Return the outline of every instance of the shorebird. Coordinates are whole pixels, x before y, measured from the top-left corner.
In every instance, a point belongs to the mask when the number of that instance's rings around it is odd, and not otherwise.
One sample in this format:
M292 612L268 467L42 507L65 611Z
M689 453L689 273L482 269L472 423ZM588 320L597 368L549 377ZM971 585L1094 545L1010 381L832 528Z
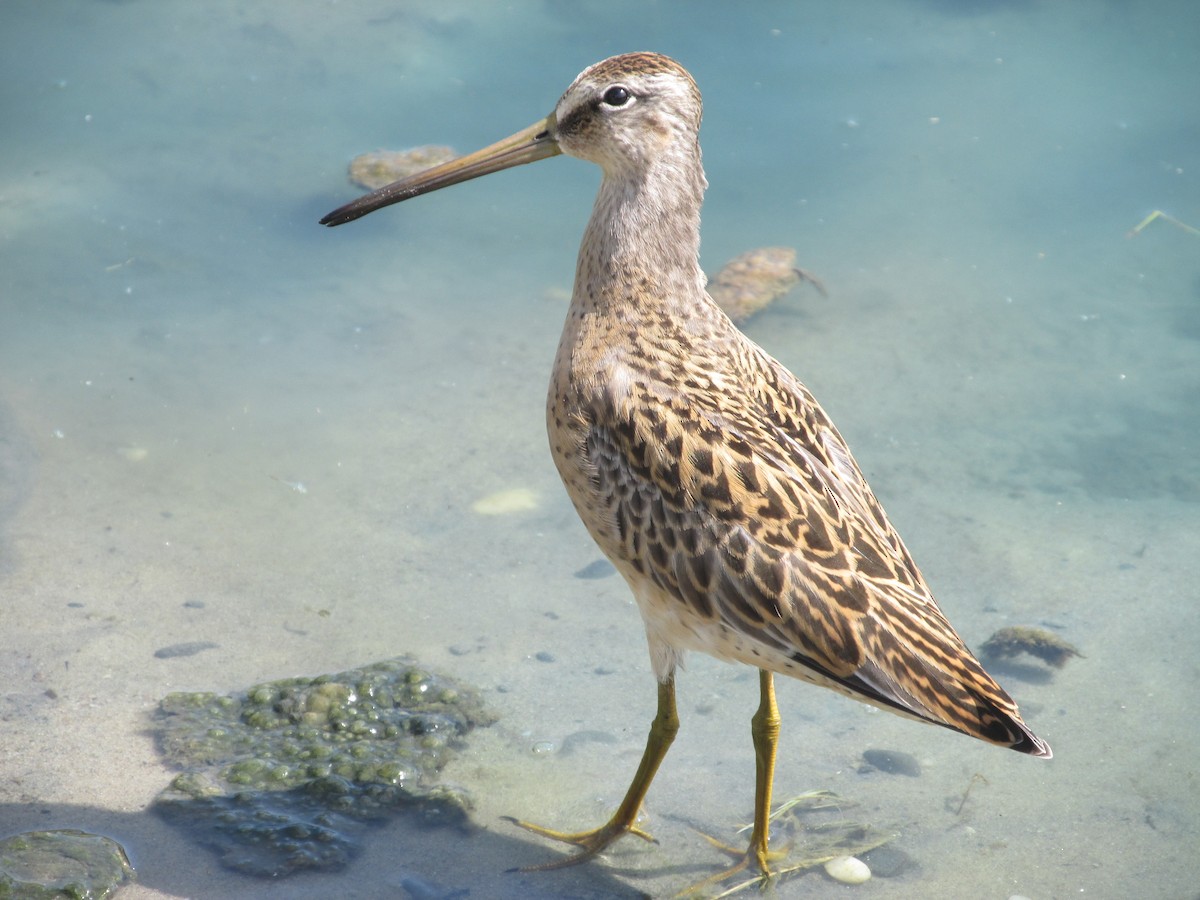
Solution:
M553 368L546 405L551 453L571 500L592 537L626 580L640 607L658 686L658 705L639 767L616 814L600 827L570 834L511 819L532 832L574 845L578 852L531 869L555 868L591 858L626 833L650 839L636 822L645 795L679 728L675 697L675 674L689 649L758 668L761 700L750 727L756 759L756 793L750 845L739 863L720 877L752 864L769 877L768 830L779 723L773 683L774 672L833 689L860 701L1040 758L1052 751L1023 721L1013 700L985 671L948 622L835 426L798 378L738 330L708 296L698 258L700 211L706 183L698 138L703 101L694 80L680 64L661 54L641 52L611 57L584 70L566 90L549 116L503 141L374 191L323 217L321 224L338 226L385 206L495 171L564 153L600 165L603 178L579 252L573 294Z

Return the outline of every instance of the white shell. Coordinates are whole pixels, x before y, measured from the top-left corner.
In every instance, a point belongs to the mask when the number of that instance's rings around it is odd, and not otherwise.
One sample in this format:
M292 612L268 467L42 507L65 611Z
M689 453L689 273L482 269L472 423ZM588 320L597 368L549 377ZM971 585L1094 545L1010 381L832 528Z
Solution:
M836 881L847 884L861 884L871 879L871 872L867 864L855 857L849 856L833 858L824 864L824 868L827 874Z

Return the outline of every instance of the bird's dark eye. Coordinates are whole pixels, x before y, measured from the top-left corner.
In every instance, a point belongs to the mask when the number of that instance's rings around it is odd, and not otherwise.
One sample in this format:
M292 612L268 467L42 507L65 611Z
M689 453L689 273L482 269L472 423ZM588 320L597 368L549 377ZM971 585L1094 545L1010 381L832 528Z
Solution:
M631 98L631 93L624 86L612 86L605 91L602 98L605 104L612 107L620 107L626 105Z

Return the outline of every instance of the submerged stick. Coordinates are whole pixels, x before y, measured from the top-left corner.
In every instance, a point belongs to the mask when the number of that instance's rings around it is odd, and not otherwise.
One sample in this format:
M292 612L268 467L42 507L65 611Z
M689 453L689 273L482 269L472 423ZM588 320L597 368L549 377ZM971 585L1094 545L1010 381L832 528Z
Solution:
M1126 237L1130 238L1138 234L1154 221L1160 218L1193 235L1200 236L1200 228L1193 227L1160 210L1157 209L1153 211L1137 225L1127 233Z

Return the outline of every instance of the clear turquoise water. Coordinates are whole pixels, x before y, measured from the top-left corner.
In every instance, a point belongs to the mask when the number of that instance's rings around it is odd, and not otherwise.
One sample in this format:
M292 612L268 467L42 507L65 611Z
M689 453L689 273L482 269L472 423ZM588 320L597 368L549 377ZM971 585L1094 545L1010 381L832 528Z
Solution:
M777 795L827 787L859 805L849 814L898 831L915 868L856 890L897 897L1195 897L1197 648L1200 557L1200 237L1160 218L1132 238L1125 234L1155 208L1200 227L1197 12L1194 4L917 2L736 4L7 2L0 12L0 834L50 826L98 830L123 840L141 874L125 897L370 897L469 888L472 897L615 896L676 891L721 862L691 826L727 835L751 808L753 766L746 724L755 700L753 673L697 658L680 681L683 732L650 796L646 817L661 844L625 841L601 863L537 877L502 873L556 853L498 820L509 813L568 828L596 823L619 798L639 754L655 696L637 616L621 583L572 577L598 556L567 503L544 447L542 397L597 173L566 157L489 178L329 231L315 220L358 193L344 178L347 160L367 150L446 142L466 152L542 117L581 67L615 52L655 48L684 62L705 92L705 267L758 245L793 245L831 295L794 292L746 329L810 384L841 428L958 629L975 646L1004 624L1052 626L1087 655L1047 677L998 670L1057 755L1048 765L875 712L805 685L780 685L784 730ZM404 651L481 685L500 718L446 775L478 798L472 835L381 828L345 873L266 884L236 877L144 810L170 777L145 730L147 713L168 690L235 690L259 680L348 668ZM875 746L913 753L924 767L918 780L859 773L861 751ZM476 500L511 488L533 493L535 508L498 517L473 512ZM782 886L780 896L833 897L850 891L815 873ZM192 657L156 659L155 649L193 639L221 645ZM975 772L988 779L957 809Z

